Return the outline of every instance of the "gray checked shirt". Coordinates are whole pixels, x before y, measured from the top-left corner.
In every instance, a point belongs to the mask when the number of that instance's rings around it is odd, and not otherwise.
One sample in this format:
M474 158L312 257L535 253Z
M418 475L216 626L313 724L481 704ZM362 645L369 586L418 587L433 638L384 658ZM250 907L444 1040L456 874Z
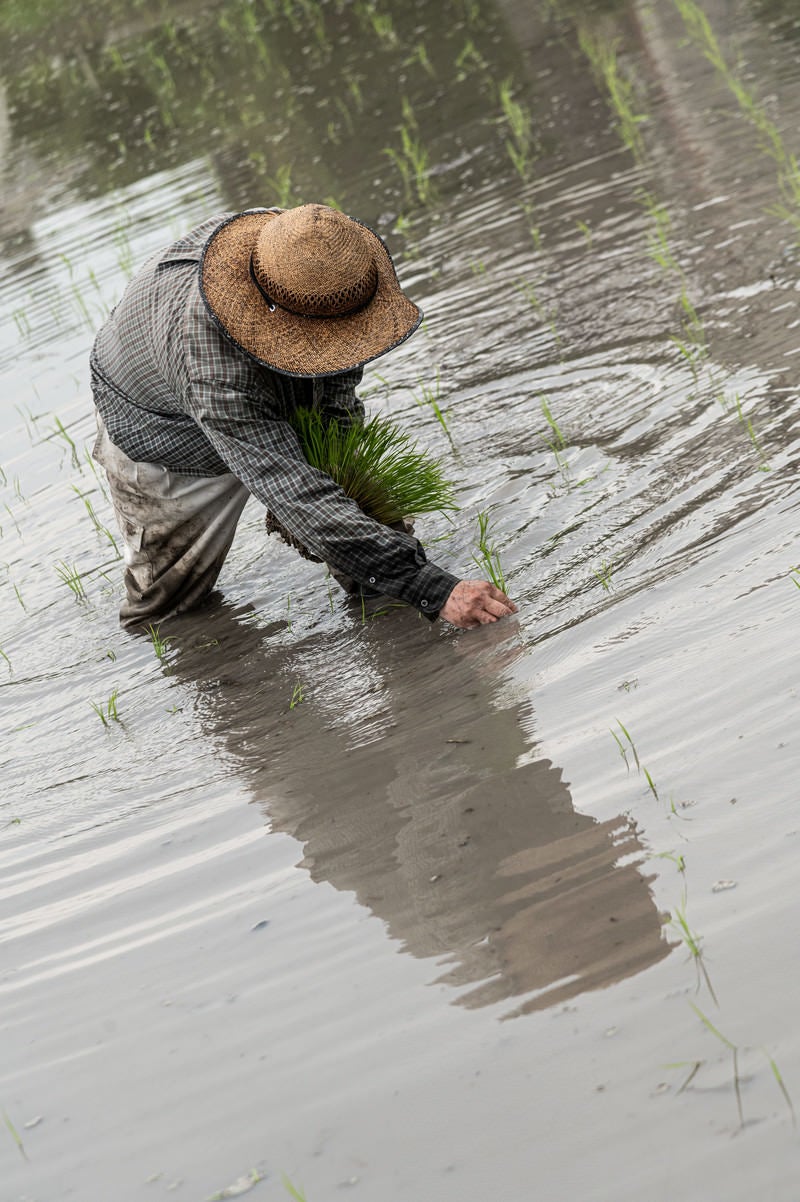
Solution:
M231 472L315 555L365 586L408 603L434 618L459 579L429 561L415 537L390 529L370 518L329 477L308 465L288 417L297 406L315 406L341 421L363 421L363 405L354 393L363 369L326 377L294 378L262 366L227 339L208 312L199 289L199 265L207 238L230 213L215 216L149 260L128 285L121 300L96 337L91 357L93 397L112 441L132 460L161 464L179 473L206 477Z

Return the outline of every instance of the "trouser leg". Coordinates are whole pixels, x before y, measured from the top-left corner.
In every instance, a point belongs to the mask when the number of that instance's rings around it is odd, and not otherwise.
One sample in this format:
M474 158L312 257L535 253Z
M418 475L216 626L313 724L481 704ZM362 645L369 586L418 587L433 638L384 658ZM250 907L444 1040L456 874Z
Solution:
M159 465L132 461L110 441L102 426L95 454L107 472L113 506L124 544L126 598L120 609L121 624L129 628L174 616L197 605L214 586L232 542L241 513L250 493L233 474L209 477L195 477L173 472Z

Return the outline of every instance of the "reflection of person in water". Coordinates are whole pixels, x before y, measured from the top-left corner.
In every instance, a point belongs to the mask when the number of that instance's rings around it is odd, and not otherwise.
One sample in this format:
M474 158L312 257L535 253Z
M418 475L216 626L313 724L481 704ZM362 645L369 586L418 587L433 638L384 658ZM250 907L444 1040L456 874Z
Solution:
M416 957L435 957L447 968L441 980L458 988L462 1003L482 1006L514 995L522 999L518 1012L548 1005L637 973L669 952L647 884L634 863L641 846L628 818L601 822L575 812L560 770L546 760L531 759L522 724L530 707L501 704L497 655L514 637L513 629L491 628L471 645L431 637L426 656L409 654L419 639L418 623L409 609L340 637L350 661L346 678L325 637L308 638L289 647L271 644L269 634L221 605L170 626L176 658L170 675L197 688L199 720L241 767L274 828L289 833L304 845L303 865L314 880L351 892L385 922L389 933ZM290 711L291 682L299 678L316 681L301 704Z

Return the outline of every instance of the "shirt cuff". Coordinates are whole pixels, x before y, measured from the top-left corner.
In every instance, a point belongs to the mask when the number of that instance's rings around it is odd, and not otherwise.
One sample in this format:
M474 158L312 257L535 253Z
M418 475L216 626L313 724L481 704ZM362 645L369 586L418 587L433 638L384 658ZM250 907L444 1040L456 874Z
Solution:
M431 563L423 563L412 579L403 585L402 590L398 590L400 599L415 607L426 617L433 621L438 618L439 612L446 602L453 589L459 582L459 578Z

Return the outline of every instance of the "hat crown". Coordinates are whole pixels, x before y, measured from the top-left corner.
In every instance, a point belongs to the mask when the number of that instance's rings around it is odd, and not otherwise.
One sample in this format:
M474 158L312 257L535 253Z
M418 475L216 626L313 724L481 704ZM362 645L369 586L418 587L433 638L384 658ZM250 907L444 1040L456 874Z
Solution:
M364 307L374 297L378 284L378 270L372 243L366 228L337 210L324 205L310 204L285 211L264 225L253 250L252 269L261 290L281 308L300 316L336 317L353 313Z

